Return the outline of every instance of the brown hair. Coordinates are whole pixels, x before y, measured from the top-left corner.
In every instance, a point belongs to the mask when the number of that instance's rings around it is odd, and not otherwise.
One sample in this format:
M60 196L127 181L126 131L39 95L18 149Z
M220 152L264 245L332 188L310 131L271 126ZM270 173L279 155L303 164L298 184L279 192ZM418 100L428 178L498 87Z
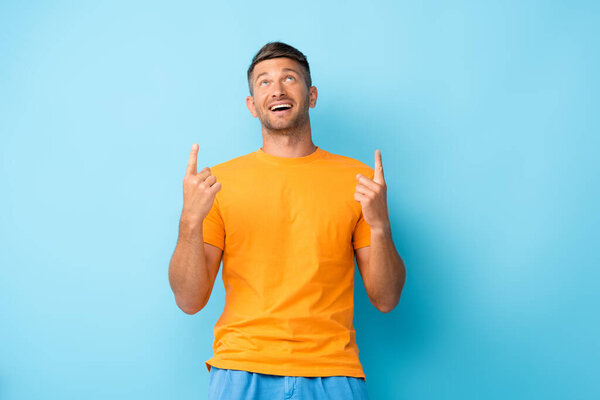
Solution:
M250 94L253 95L253 90L251 78L254 68L259 62L270 59L284 57L292 59L300 63L303 68L305 82L309 89L312 85L309 66L305 55L295 48L287 44L280 42L269 42L260 49L253 58L247 72L247 75Z

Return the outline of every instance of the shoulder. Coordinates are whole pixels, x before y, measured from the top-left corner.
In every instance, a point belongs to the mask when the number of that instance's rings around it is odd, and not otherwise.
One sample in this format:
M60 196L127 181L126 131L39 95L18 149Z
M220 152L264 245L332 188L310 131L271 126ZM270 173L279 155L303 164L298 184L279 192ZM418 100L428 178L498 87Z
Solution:
M351 169L356 170L356 173L360 173L366 175L370 175L374 173L374 169L367 164L355 158L349 156L343 155L327 152L326 160L342 168L347 169Z
M247 153L249 154L242 155L214 165L210 167L212 175L235 173L240 173L240 167L245 167L252 163L254 159L253 153Z

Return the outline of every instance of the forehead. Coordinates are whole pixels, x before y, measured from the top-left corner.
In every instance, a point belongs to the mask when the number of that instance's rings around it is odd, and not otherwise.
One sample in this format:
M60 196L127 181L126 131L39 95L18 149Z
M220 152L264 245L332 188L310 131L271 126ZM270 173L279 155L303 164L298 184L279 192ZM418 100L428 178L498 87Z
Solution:
M256 64L253 71L253 77L257 77L261 74L265 73L270 74L276 73L284 70L285 69L291 69L297 71L298 73L302 73L302 68L301 64L294 60L286 57L280 57L262 61Z

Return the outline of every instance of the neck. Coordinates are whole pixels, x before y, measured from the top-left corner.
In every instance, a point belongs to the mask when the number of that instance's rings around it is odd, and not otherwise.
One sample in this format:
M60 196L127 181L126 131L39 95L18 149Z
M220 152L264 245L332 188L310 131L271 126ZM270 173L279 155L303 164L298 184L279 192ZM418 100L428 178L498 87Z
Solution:
M312 153L317 149L312 141L310 123L308 120L307 123L302 126L295 128L280 130L272 130L262 126L263 145L262 150L268 154L281 157L302 157Z

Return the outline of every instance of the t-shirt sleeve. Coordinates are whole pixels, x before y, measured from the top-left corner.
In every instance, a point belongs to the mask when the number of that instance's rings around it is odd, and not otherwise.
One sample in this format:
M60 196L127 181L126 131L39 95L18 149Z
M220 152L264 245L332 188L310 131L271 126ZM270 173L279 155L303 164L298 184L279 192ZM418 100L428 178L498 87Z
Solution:
M224 223L220 211L218 201L218 197L217 195L209 212L203 222L203 241L219 248L224 251L225 233Z
M356 249L367 246L370 246L370 238L371 234L370 227L364 218L362 212L361 213L359 219L357 222L355 229L353 233L353 248Z

